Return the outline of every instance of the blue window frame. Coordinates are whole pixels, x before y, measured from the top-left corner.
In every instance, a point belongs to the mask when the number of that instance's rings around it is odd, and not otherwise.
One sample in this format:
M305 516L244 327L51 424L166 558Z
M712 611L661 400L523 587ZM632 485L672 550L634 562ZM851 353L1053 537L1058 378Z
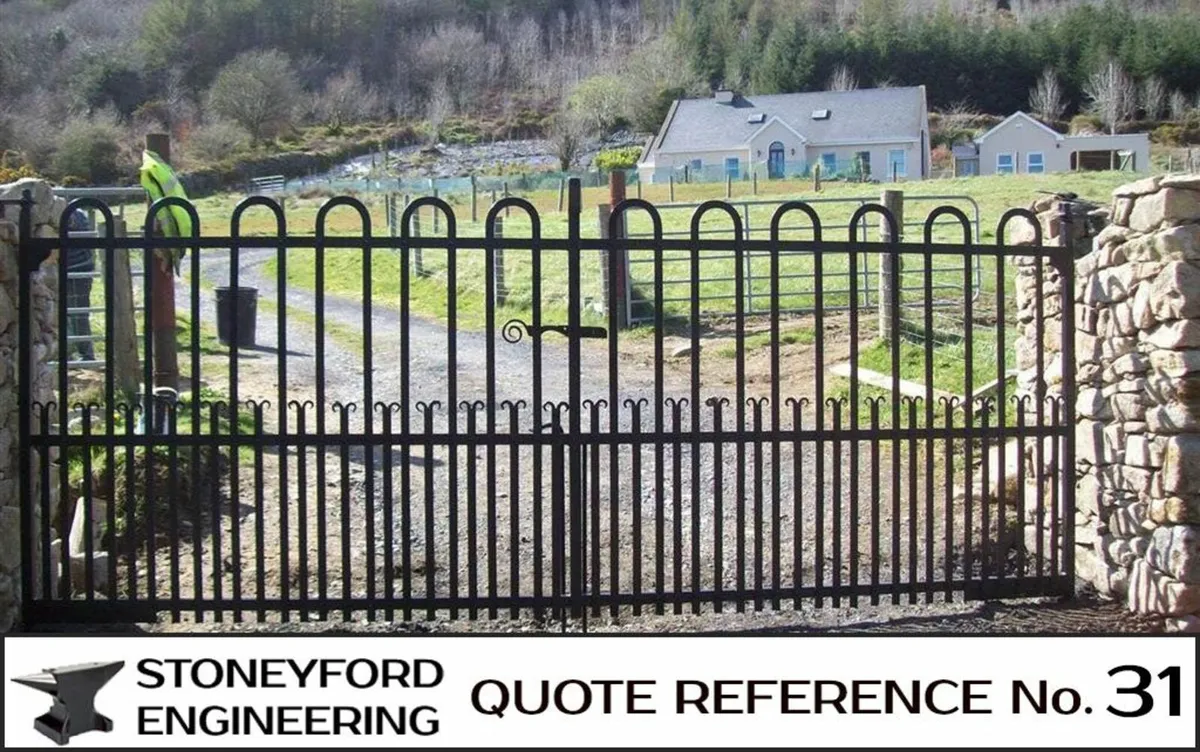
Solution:
M1011 174L1015 172L1014 165L1014 156L1010 153L999 153L997 156L997 165L996 170L997 174Z
M725 159L725 172L727 176L736 179L740 178L740 160L736 157L730 157Z
M835 174L837 171L837 158L836 153L823 153L821 159L821 172L827 176Z
M1031 152L1027 154L1027 173L1032 174L1041 174L1045 172L1044 155L1042 152Z
M693 173L698 173L702 172L703 168L703 161L700 159L693 159L690 163L690 171Z

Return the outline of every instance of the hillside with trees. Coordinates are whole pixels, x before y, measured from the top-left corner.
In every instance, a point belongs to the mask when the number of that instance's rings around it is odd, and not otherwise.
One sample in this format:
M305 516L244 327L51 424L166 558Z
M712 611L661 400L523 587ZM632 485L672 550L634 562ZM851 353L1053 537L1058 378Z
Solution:
M758 93L923 84L952 141L956 124L969 129L976 114L1001 116L1021 108L1062 124L1111 130L1169 121L1158 137L1181 142L1195 134L1200 66L1200 0L446 0L0 0L0 168L23 166L56 177L106 183L127 174L136 146L147 131L171 131L186 168L369 138L468 140L546 135L567 140L624 127L652 132L675 97L706 94L718 86Z

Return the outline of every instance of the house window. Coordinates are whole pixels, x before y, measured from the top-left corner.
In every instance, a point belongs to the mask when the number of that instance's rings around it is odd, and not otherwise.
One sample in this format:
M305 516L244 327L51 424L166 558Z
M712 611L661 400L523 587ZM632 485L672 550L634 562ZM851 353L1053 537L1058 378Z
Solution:
M829 177L837 173L837 160L836 153L823 153L821 159L821 173Z
M738 179L740 176L740 160L736 157L731 157L725 159L725 172L727 176L734 179Z
M701 159L693 159L690 163L690 169L692 173L700 173L703 168L703 163Z
M1012 174L1014 171L1014 163L1013 154L1009 153L999 153L997 156L997 166L996 170L997 174Z
M901 177L906 177L906 152L902 149L888 150L888 177L894 176Z
M1032 174L1041 174L1045 172L1044 159L1043 153L1039 152L1030 152L1027 156L1027 173Z

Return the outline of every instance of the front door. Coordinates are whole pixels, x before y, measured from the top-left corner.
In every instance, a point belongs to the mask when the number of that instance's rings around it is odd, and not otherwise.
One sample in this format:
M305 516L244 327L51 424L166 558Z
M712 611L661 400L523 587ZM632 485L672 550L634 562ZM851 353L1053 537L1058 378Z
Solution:
M769 179L782 179L785 175L785 169L786 165L785 156L785 150L782 142L776 142L771 145L769 150L768 173Z

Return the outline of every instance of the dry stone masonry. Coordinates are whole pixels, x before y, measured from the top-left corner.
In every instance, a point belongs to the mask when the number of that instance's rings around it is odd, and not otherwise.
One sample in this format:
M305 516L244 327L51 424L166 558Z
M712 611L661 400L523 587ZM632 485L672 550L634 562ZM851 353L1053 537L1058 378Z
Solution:
M1107 596L1125 599L1132 612L1164 615L1171 630L1200 632L1200 175L1147 178L1115 190L1110 223L1092 239L1092 250L1075 261L1075 336L1077 493L1076 554L1078 574ZM1016 270L1021 333L1017 346L1020 391L1032 396L1041 384L1049 394L1061 394L1061 343L1049 336L1037 342L1036 315L1037 270L1026 260ZM1042 276L1046 332L1061 333L1061 281L1047 264ZM1043 206L1040 217L1049 242L1058 242L1058 208ZM1038 372L1037 355L1041 347L1044 369Z
M18 259L17 252L19 206L6 205L0 219L0 632L10 631L19 620L19 605L21 601L21 539L18 488L19 479L18 392L18 315L28 315L18 310ZM57 257L51 257L31 279L32 318L32 357L34 373L33 400L46 402L53 398L53 371L48 364L56 358L57 338ZM58 236L57 225L66 202L53 196L49 183L28 179L0 186L0 199L20 199L25 190L31 191L34 200L33 217L35 232L43 236ZM30 475L36 480L40 476L35 465ZM38 529L36 515L33 529Z

